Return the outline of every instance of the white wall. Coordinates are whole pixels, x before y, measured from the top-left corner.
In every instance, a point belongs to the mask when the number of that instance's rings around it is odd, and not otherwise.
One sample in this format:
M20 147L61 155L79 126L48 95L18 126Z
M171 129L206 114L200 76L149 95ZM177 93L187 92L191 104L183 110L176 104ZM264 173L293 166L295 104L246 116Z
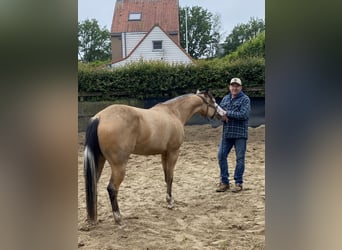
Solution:
M169 63L182 63L187 64L192 63L191 59L187 55L157 26L156 26L141 43L138 48L135 49L130 57L124 60L112 65L113 67L123 65L127 63L142 60L146 61L153 60L161 60L165 61ZM163 47L163 51L153 51L153 41L162 40ZM126 40L127 45L129 44L131 45L139 43L135 41L137 41L138 35L130 34L131 41Z
M148 32L128 32L126 33L122 33L122 47L123 55L122 53L123 58L127 57L129 54L136 46L146 34Z

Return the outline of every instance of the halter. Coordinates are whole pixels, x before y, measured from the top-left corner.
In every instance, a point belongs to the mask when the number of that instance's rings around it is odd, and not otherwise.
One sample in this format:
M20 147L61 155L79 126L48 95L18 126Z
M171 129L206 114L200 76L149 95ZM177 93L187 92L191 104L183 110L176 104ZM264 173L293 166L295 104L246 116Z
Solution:
M217 113L217 111L216 107L212 104L209 103L204 97L197 94L197 96L201 98L206 105L207 103L207 109L205 117L208 118L208 115L209 107L213 108L215 110L214 114L209 118L212 119L213 119ZM214 98L209 94L208 93L209 97Z

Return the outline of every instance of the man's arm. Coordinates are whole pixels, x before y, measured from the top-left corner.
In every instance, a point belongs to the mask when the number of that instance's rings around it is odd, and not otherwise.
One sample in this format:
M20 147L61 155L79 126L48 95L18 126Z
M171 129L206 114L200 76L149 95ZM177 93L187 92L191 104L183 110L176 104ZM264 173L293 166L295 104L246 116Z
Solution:
M240 120L244 120L248 119L250 110L250 100L247 96L242 102L241 108L240 111L227 111L227 114L228 118L232 118Z
M226 95L221 101L219 106L224 110L227 111L227 106L228 98ZM228 122L228 120L227 113L221 117L221 120L224 122Z

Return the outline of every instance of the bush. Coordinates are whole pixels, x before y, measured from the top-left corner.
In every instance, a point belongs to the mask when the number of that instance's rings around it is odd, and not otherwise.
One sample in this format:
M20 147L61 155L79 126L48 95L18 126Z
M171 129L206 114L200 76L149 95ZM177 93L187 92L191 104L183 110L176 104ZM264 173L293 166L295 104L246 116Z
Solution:
M240 77L248 94L252 96L262 96L264 93L264 74L265 62L264 58L258 57L249 57L251 58L238 59L234 61L219 59L208 61L198 61L194 64L190 65L172 65L162 62L143 62L133 63L123 67L111 69L86 67L79 67L78 76L78 88L79 92L97 92L101 93L100 100L104 100L115 99L120 97L141 99L165 97L173 97L184 94L206 89L211 90L214 96L221 97L227 93L227 85L230 79L234 77ZM258 87L263 89L259 92L248 93L248 88Z

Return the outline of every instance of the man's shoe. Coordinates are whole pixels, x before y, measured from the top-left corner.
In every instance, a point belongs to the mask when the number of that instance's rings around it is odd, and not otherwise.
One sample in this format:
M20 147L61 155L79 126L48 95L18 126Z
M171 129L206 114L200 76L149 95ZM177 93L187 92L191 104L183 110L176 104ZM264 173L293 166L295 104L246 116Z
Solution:
M237 183L231 191L235 193L239 192L243 190L243 185L241 183Z
M230 185L228 184L220 183L218 189L217 187L216 192L224 192L230 189Z

